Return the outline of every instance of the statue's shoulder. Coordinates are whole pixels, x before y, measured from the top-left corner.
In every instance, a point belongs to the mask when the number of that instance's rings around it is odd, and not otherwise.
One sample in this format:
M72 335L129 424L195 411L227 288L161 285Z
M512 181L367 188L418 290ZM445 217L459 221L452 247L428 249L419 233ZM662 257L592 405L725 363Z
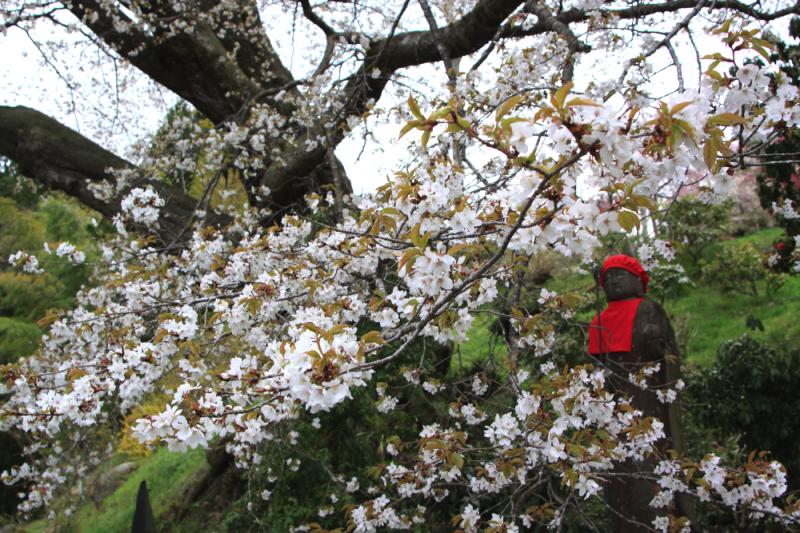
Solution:
M643 315L651 317L655 319L667 318L667 314L663 307L657 302L645 297L640 302L637 312L637 316Z

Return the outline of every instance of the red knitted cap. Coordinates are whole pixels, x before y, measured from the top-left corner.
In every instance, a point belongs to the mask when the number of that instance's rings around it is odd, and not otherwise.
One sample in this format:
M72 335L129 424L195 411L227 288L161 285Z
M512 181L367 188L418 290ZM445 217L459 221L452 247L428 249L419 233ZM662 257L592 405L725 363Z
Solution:
M602 267L599 280L601 287L604 286L604 280L606 272L612 268L621 268L630 272L641 279L644 291L646 292L649 280L649 277L644 269L636 259L627 255L620 254L608 257L605 261Z

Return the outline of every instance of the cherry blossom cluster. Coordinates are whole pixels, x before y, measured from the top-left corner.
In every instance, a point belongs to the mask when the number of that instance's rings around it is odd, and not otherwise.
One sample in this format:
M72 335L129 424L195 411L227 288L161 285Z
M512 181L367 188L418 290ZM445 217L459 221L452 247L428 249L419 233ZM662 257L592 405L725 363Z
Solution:
M425 106L410 98L402 135L419 136L410 164L371 194L349 196L327 192L307 197L308 209L285 215L269 227L256 223L267 214L257 208L233 210L234 222L219 230L196 224L184 247L165 254L133 228L156 230L165 201L152 187L130 187L125 176L106 193L125 191L115 239L103 245L103 261L95 271L97 285L78 294L79 305L51 323L38 354L2 369L11 396L2 407L2 427L24 431L31 439L25 464L3 475L5 480L25 485L24 513L46 505L62 486L80 478L100 457L92 442L101 429L158 393L169 397L161 413L138 419L132 431L143 443L179 451L222 443L242 469L260 464L269 445L298 442L291 424L311 418L316 429L327 414L363 390L372 393L381 416L398 408L401 385L430 397L452 393L445 420L425 422L415 443L390 439L384 448L391 461L379 467L380 487L355 477L345 484L359 501L341 517L353 530L408 529L425 521L426 508L456 494L464 503L454 523L466 531L513 531L542 522L556 528L570 508L599 495L616 463L653 459L664 436L663 423L634 409L629 401L607 389L605 373L589 365L558 369L548 360L557 339L552 317L573 318L568 302L553 291L538 291L539 311L526 312L518 300L528 260L552 252L579 263L589 262L601 236L613 231L636 231L659 189L680 187L691 173L705 174L710 190L723 193L730 184L728 170L774 138L777 128L800 123L800 97L771 67L742 62L742 51L754 37L728 25L731 54L712 57L701 86L658 100L620 88L616 98L605 98L606 87L580 87L570 81L545 90L530 89L539 62L550 67L567 53L559 39L530 51L516 78L486 90L479 75L459 77L452 99ZM662 489L652 505L664 508L675 493L687 492L754 515L797 523L797 509L778 505L787 485L780 464L752 461L741 470L724 468L713 455L698 463L663 461L649 474ZM213 128L193 127L190 139L204 139L202 146L175 136L182 170L228 166L248 178L272 152L269 141L288 124L266 107L244 120ZM507 350L499 385L476 373L460 384L423 363L408 367L409 355L421 341L444 347L466 341L476 318L489 310L508 319ZM318 97L291 118L298 133L325 104L325 78L310 81ZM568 493L565 500L527 506L522 488L553 486ZM644 261L672 258L669 246L657 240L639 249ZM286 136L285 140L312 148L325 141L322 131ZM8 261L27 272L39 272L36 257L18 252ZM60 244L54 254L77 264L84 259L68 242ZM188 31L185 18L176 16L169 31ZM302 469L303 461L295 455L285 461L289 471ZM674 401L681 384L659 394L664 402ZM646 368L631 381L644 383L658 368ZM331 516L334 502L325 502L318 516ZM468 158L481 158L481 168L469 171ZM670 528L670 518L660 516L655 528ZM721 64L736 67L735 74L714 70ZM376 381L377 371L387 371L394 379ZM597 8L602 2L575 2L583 8ZM483 503L503 498L507 503L496 508ZM686 480L691 469L702 473L702 479ZM152 166L174 163L152 156ZM300 103L300 95L288 95L285 103ZM149 18L137 12L146 30Z

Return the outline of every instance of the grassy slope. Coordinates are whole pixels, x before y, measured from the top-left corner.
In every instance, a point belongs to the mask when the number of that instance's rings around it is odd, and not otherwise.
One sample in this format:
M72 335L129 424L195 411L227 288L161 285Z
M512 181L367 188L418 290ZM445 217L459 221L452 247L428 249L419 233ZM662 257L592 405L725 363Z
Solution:
M763 287L759 287L761 295L757 297L738 293L723 293L712 287L706 286L699 282L681 297L669 302L665 306L672 317L680 338L682 332L688 339L685 357L688 361L703 366L713 363L718 348L723 342L738 337L747 331L754 338L776 346L787 345L795 346L800 339L800 292L800 278L792 275L773 298L767 298L763 293ZM769 228L735 239L734 242L748 242L765 251L782 232L781 228ZM750 314L763 323L764 331L749 331L745 321ZM711 256L714 251L713 247L706 255Z
M138 460L139 466L124 482L117 490L103 500L98 510L92 502L85 502L78 510L72 521L64 530L92 533L113 533L130 531L139 484L144 479L147 483L151 505L157 522L159 515L167 511L172 503L181 495L184 483L194 472L206 467L205 452L199 449L183 453L174 453L162 448L152 455ZM23 530L27 533L50 531L49 522L43 519L32 523Z
M713 363L717 349L722 342L738 337L747 330L745 323L746 319L750 314L762 321L765 331L751 331L750 335L756 339L774 345L796 345L800 337L800 279L795 277L789 280L771 302L766 296L755 297L734 293L722 295L712 288L700 286L693 289L691 293L666 306L673 317L683 317L688 328L688 360L703 366Z

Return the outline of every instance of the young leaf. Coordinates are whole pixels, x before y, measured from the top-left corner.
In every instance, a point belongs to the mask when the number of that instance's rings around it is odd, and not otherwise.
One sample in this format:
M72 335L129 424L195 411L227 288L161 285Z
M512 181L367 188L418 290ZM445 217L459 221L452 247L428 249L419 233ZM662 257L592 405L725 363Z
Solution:
M511 97L506 100L498 107L496 111L495 120L499 122L507 113L521 102L523 98L522 95L516 95Z
M379 331L372 330L368 332L361 336L360 340L364 344L378 344L382 345L386 343Z
M418 105L413 96L408 96L408 104L412 114L414 117L420 120L426 120L422 113Z
M703 148L703 152L704 160L709 170L713 170L716 164L717 160L717 140L716 136L711 135L707 140Z
M623 210L618 212L618 221L620 225L625 231L630 233L634 227L639 228L640 226L640 220L638 214L632 211Z
M674 115L675 114L681 111L693 103L693 101L686 101L677 104L673 106L670 110L670 114Z
M599 107L599 104L588 98L580 97L570 99L566 104L566 107L581 106L592 106Z
M708 120L708 125L716 125L727 126L737 124L746 125L747 121L742 117L735 113L724 112L716 115L712 117Z
M421 139L421 143L423 147L427 147L431 134L431 130L427 129L423 132Z
M554 93L551 97L551 102L556 109L559 110L563 109L565 100L567 95L568 95L574 84L570 81L563 86Z

